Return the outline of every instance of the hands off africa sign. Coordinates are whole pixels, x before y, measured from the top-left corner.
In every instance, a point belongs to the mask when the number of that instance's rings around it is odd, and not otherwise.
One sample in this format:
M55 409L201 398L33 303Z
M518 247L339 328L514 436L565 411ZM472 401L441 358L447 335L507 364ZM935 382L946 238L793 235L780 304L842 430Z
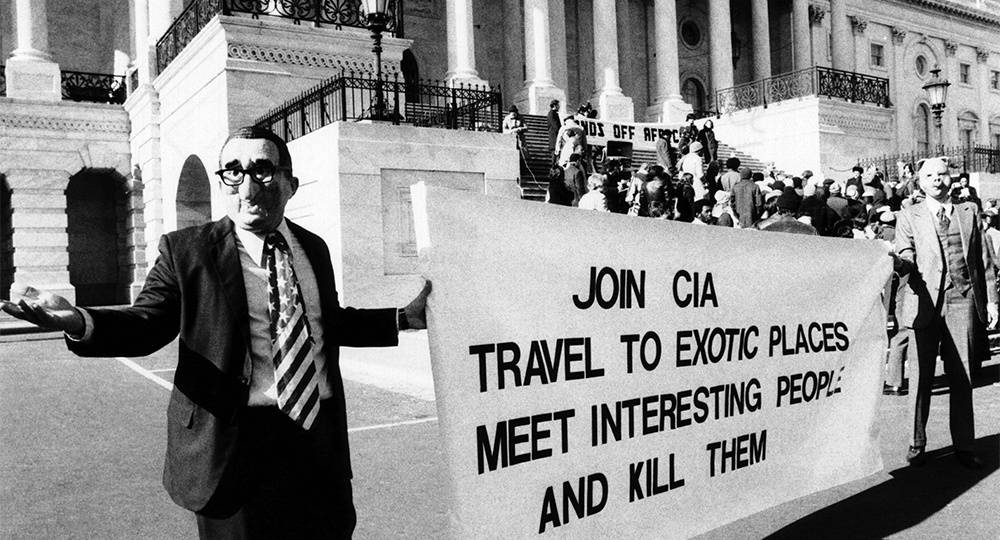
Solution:
M418 245L434 288L428 309L430 345L442 438L449 471L451 526L455 538L688 538L772 506L877 472L882 468L874 425L886 339L880 291L891 271L889 256L876 243L711 227L624 216L491 197L418 185L412 188Z

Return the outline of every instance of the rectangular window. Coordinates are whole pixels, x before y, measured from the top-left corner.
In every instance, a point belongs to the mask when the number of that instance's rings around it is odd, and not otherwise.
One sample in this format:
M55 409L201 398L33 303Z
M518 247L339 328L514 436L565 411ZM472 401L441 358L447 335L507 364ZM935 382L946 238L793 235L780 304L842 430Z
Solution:
M991 89L996 90L1000 90L1000 71L991 71L991 79L990 81Z
M870 59L872 67L884 67L884 46L880 44L872 43L870 49Z
M960 82L964 84L970 84L970 72L971 68L970 64L960 63Z

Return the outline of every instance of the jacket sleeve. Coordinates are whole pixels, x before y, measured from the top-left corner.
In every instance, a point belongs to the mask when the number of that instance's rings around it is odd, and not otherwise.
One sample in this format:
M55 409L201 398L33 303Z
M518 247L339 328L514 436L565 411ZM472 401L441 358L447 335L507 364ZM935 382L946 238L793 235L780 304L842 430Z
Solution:
M901 276L907 275L916 270L915 253L915 245L913 235L913 228L912 213L908 211L904 211L897 214L897 218L896 233L894 241L894 250L897 257L894 265L894 269L897 274Z

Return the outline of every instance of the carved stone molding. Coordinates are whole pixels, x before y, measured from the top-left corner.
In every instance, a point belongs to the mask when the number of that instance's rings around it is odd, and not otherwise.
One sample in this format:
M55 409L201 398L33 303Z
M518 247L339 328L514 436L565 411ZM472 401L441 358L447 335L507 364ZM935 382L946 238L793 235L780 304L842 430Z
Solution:
M821 113L819 117L819 123L825 125L839 128L846 132L885 133L889 133L892 129L892 119L887 117L882 117L874 116L872 117L853 115L830 113Z
M52 131L64 133L68 132L103 133L130 133L130 124L126 121L103 121L83 119L30 116L6 115L0 115L0 131L8 129L26 129Z
M809 13L810 21L813 26L821 26L826 13L825 9L821 6L812 4L809 7Z
M335 70L375 72L374 58L333 55L307 51L284 49L272 47L263 47L246 44L228 44L228 57L237 59L289 64L325 68ZM391 76L399 71L399 66L383 63L383 74Z
M868 24L868 20L862 17L853 15L848 17L851 23L854 35L859 36L864 35L866 29Z
M905 39L907 35L907 30L901 27L893 26L891 29L892 37L893 41L897 44L903 44Z
M988 62L990 54L990 51L984 48L976 47L975 49L977 57L977 61L982 64L984 64Z
M951 57L955 56L957 50L958 44L957 42L950 40L944 40L944 44L945 50L947 56Z

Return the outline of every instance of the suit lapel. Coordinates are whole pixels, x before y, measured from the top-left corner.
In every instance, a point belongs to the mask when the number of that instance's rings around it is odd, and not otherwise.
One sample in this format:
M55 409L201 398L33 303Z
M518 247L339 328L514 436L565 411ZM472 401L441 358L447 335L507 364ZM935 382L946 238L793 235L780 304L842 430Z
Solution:
M945 267L944 254L937 233L937 216L930 210L929 206L926 202L913 207L915 213L918 219L915 220L917 226L920 230L920 237L923 238L927 245L925 252L938 254L932 258L935 272L943 272Z
M250 347L249 332L249 315L245 284L237 247L233 222L227 216L219 221L210 229L208 239L210 258L215 273L222 286L223 293L232 312L249 351Z
M961 205L955 204L955 215L958 220L963 246L963 254L968 258L969 251L970 247L975 218L971 206L967 205Z

